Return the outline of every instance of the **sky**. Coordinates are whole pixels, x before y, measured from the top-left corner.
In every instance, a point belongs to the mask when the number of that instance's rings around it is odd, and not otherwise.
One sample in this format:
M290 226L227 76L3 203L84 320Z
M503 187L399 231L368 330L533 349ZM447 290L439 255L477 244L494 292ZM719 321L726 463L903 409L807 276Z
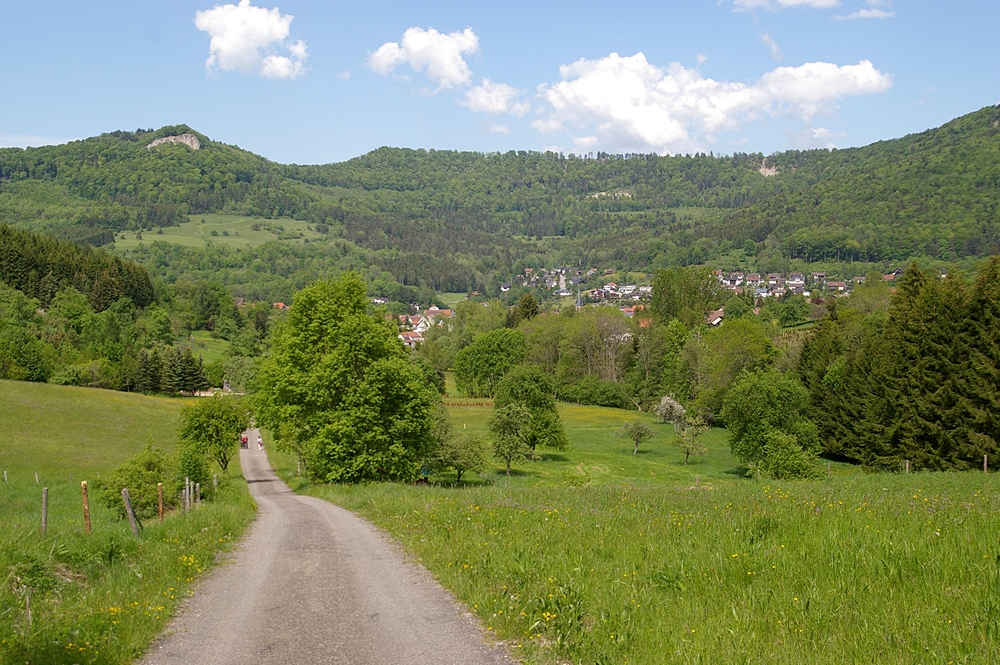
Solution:
M0 147L58 144L111 131L185 124L212 139L236 145L281 163L317 164L343 161L383 146L476 151L552 150L575 154L640 152L665 154L759 152L858 146L922 131L1000 101L1000 4L995 0L669 0L616 3L590 1L426 2L275 0L0 1Z

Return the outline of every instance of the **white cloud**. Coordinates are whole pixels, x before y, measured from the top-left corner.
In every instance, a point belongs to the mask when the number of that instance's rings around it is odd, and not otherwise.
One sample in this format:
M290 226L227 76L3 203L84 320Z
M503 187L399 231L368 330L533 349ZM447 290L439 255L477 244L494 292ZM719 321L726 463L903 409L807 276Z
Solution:
M761 34L761 39L765 46L769 48L772 58L779 61L784 59L784 54L776 42L767 32Z
M835 7L839 5L839 0L733 0L733 6L737 10L764 9L773 11L787 8L800 7L805 7L819 9L826 9Z
M506 125L494 122L491 122L487 129L491 133L509 134L511 129Z
M418 27L411 27L405 31L400 42L386 42L369 56L369 66L380 75L387 75L400 65L408 63L415 72L423 72L428 79L441 89L470 84L472 72L462 55L478 52L478 38L470 27L463 31L444 34L432 28L425 30Z
M531 107L530 102L520 101L521 91L511 86L501 83L493 83L488 79L484 79L482 84L467 91L464 101L459 102L474 112L482 112L494 114L500 114L509 113L520 117L527 113Z
M885 19L895 17L895 12L893 11L876 8L865 8L847 15L834 17L840 20L871 19Z
M821 127L815 128L808 128L801 132L789 132L788 134L791 145L797 149L810 149L821 148L834 149L839 147L833 142L835 138L841 138L846 135L842 133L836 134L827 128Z
M217 5L211 9L195 12L195 24L198 29L210 35L209 56L205 63L208 71L240 71L246 73L256 73L266 78L293 79L304 73L304 63L308 56L306 43L302 40L289 44L284 43L290 33L290 26L294 17L289 14L281 14L278 8L268 9L252 6L249 0L240 0L239 4ZM290 55L284 55L277 52L283 49Z
M659 152L681 152L703 149L715 141L716 132L737 129L743 121L755 119L763 114L788 114L809 121L814 115L832 109L843 97L883 92L892 86L891 77L879 71L866 59L855 65L840 66L824 62L807 63L797 67L779 67L765 74L754 84L719 81L703 77L698 69L688 69L677 63L662 67L651 64L641 52L624 58L615 53L598 60L583 59L560 68L561 81L539 87L539 95L550 107L548 113L531 124L542 133L579 130L585 138L574 139L579 147L590 147L595 136L606 150L653 150Z

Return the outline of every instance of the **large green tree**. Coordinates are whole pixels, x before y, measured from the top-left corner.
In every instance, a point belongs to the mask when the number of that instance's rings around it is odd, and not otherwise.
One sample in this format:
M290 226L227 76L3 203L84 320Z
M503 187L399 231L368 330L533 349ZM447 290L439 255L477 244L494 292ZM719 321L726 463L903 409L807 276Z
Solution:
M749 468L751 472L758 471L776 478L791 478L814 477L818 472L815 459L819 444L815 426L803 416L808 400L807 391L791 376L772 370L758 370L743 374L726 395L722 415L726 422L730 446L734 456Z
M506 372L523 360L526 352L524 334L518 330L502 328L475 336L470 345L459 352L456 356L454 364L454 371L457 389L469 397L493 397L498 384Z
M437 392L397 338L394 322L369 313L364 282L353 272L332 280L315 284L297 293L287 318L276 326L271 354L263 360L256 381L256 403L260 421L279 435L279 443L303 456L310 476L328 482L357 482L375 480L412 480L436 444L433 432L435 406L441 402Z
M240 433L249 428L250 420L246 407L239 398L226 396L200 398L182 411L180 435L182 445L190 446L205 456L217 462L222 470L226 470L232 457L236 452Z

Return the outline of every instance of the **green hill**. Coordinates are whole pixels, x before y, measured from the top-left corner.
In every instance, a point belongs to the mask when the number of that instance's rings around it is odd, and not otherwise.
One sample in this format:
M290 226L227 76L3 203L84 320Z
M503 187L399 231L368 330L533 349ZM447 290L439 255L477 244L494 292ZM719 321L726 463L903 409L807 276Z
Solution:
M287 242L315 273L331 257L351 256L353 264L378 267L403 284L452 291L486 289L509 276L515 264L611 266L637 270L708 261L725 265L746 252L757 255L761 270L792 260L894 262L921 257L959 264L998 252L997 204L1000 193L1000 110L988 107L926 132L855 149L788 151L767 156L756 154L664 156L642 154L581 156L534 152L483 153L383 148L342 163L310 166L277 164L232 146L215 142L185 126L111 133L59 146L0 150L0 221L92 244L113 243L117 233L192 224L191 216L221 214L288 223L273 240ZM257 245L242 236L210 236L203 230L145 236L142 243L173 240L197 249L219 244L246 249ZM177 142L151 145L155 140L184 135L198 139L198 149ZM139 249L131 232L125 246ZM328 247L318 252L305 246L315 243Z

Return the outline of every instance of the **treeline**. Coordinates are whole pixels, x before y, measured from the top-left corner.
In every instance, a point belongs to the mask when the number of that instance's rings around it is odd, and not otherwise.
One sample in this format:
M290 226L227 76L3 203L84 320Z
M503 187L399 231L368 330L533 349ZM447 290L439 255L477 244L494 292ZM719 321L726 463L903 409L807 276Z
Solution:
M44 236L14 229L4 224L0 224L0 281L47 306L59 290L71 287L84 294L95 311L102 312L121 298L129 298L135 306L142 308L153 302L153 287L149 274L141 266L106 253Z
M984 455L996 456L1000 439L1000 259L992 258L971 285L957 273L942 279L911 265L900 282L887 310L854 305L832 307L803 349L798 371L809 393L810 416L818 427L823 449L875 468L898 469L906 459L916 468L937 470L981 467Z

